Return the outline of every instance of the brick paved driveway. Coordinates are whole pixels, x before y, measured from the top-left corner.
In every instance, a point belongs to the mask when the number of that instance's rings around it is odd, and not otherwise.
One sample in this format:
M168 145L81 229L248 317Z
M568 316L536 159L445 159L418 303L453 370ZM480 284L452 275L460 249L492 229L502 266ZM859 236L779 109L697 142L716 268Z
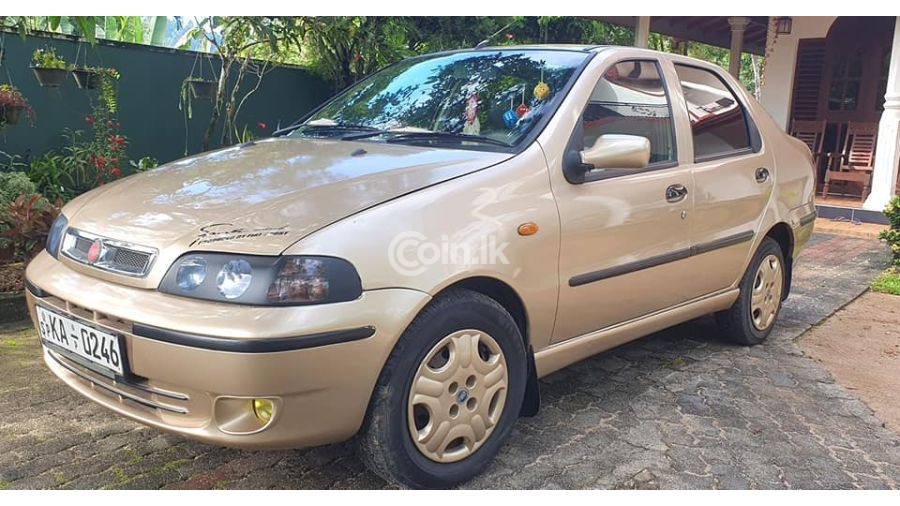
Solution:
M543 409L537 417L521 420L504 450L485 474L465 486L479 488L596 487L687 488L897 488L900 484L900 436L884 428L872 412L814 362L803 356L793 339L863 291L868 280L886 264L886 251L876 241L819 235L798 264L793 294L786 305L776 330L765 344L751 349L720 344L710 317L687 323L577 364L542 381ZM33 333L0 331L0 488L382 488L386 484L364 470L348 444L298 451L267 453L220 449L158 432L112 415L69 391L43 368Z

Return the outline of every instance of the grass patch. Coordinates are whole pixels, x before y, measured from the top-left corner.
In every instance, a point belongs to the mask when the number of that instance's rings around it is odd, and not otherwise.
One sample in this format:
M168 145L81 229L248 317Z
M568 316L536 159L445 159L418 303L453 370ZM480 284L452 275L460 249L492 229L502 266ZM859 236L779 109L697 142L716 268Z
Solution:
M60 472L53 472L52 476L54 480L57 485L61 485L65 483L67 481L65 478L64 474Z
M870 284L871 289L876 292L891 294L896 295L900 295L900 269L892 268L887 270L874 279Z
M130 478L124 471L117 467L112 467L111 471L117 482L116 485L122 485L128 482Z
M4 480L0 480L0 490L6 490L8 489L10 485L9 482L8 482Z
M190 463L190 459L179 459L172 461L168 462L164 465L162 469L166 471L176 470L181 467Z
M134 465L142 461L143 457L137 453L134 449L128 447L124 449L124 452L128 458L126 462L127 465Z

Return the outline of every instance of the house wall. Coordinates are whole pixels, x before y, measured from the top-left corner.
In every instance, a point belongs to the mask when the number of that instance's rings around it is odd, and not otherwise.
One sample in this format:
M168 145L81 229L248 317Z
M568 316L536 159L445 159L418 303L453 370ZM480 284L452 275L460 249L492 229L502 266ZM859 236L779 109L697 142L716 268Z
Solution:
M787 129L789 120L797 49L799 40L809 38L824 38L836 17L832 16L799 16L793 18L792 34L783 34L775 36L774 46L771 39L766 45L772 47L772 52L767 59L763 84L760 91L760 102L781 127Z
M34 125L30 127L25 119L0 131L0 151L27 159L62 146L64 129L90 130L84 119L91 111L90 102L96 91L78 89L71 75L59 88L41 88L30 68L31 54L37 48L50 46L69 63L75 63L76 52L80 54L77 64L82 66L87 52L87 65L117 68L121 76L118 82L118 111L122 134L129 138L129 158L136 159L151 155L163 163L175 159L201 151L202 139L213 109L211 100L193 100L193 119L187 120L178 106L183 80L190 76L195 61L204 66L204 77L209 78L212 73L208 60L194 52L99 40L94 46L84 43L80 45L70 36L28 36L24 38L15 33L1 31L5 56L0 64L0 83L13 83L31 104L36 114ZM239 128L245 124L258 137L269 135L278 125L286 126L328 98L332 91L329 84L305 69L288 66L276 68L266 75L259 89L247 100L238 117ZM246 78L242 89L250 89L255 83L255 77ZM266 123L266 129L257 129L258 123Z

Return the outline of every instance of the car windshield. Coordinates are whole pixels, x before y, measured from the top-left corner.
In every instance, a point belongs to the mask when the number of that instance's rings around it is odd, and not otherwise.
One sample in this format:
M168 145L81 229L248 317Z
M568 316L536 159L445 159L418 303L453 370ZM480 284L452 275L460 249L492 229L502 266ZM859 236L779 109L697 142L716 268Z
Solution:
M575 72L590 55L579 51L551 50L480 50L409 59L393 65L358 83L329 103L289 135L296 136L331 137L352 140L366 139L374 141L413 144L425 144L442 147L500 149L516 146L534 130L542 118L553 113Z

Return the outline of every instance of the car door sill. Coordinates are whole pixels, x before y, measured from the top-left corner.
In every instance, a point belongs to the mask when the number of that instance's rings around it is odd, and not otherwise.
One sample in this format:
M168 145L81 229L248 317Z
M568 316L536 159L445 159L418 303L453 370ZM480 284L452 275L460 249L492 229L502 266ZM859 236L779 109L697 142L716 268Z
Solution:
M729 288L682 304L617 324L554 344L535 353L535 362L538 376L542 377L583 359L636 339L686 321L714 312L726 309L732 305L739 295L738 288Z

